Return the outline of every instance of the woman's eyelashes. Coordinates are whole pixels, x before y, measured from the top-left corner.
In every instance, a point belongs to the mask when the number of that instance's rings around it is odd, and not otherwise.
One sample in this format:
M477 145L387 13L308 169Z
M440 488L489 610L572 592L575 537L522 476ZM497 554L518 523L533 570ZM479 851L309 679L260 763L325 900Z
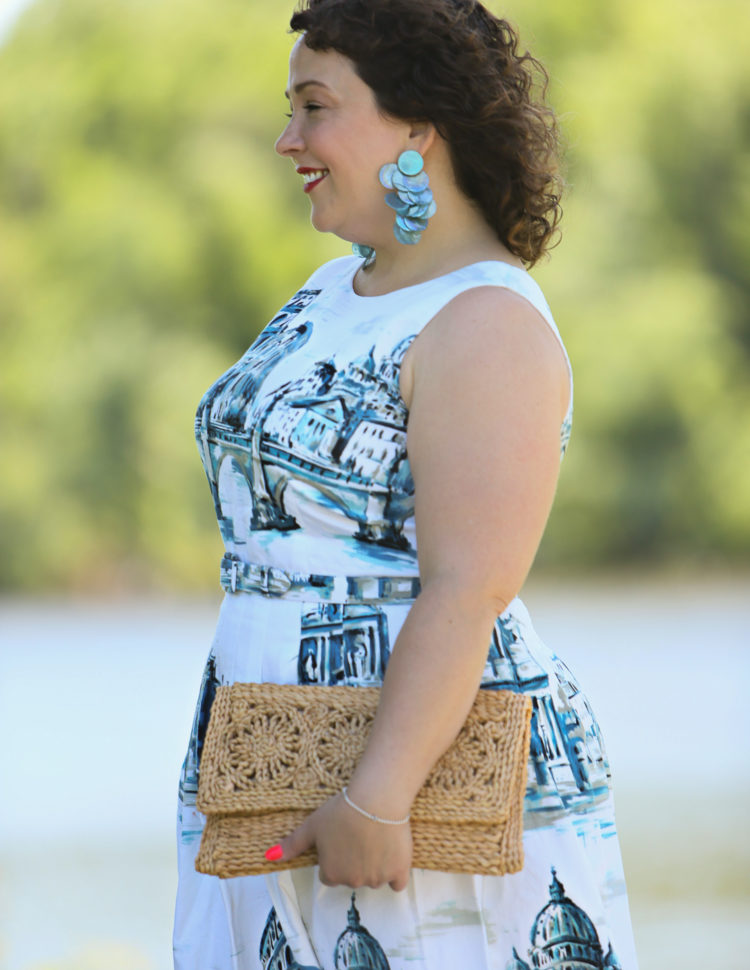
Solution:
M307 103L302 106L302 110L309 112L312 112L320 109L324 106L314 103ZM293 112L286 112L284 116L291 119L293 116Z

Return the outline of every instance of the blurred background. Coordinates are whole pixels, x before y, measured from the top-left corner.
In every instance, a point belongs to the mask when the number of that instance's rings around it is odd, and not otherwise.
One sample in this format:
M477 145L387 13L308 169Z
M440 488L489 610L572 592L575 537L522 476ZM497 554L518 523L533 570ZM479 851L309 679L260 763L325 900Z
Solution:
M218 604L219 533L192 435L192 415L205 388L241 355L274 312L321 261L349 250L339 239L315 235L298 185L271 147L284 122L290 3L251 0L35 0L0 4L0 646L0 724L7 747L0 796L0 968L11 970L169 970L173 886L172 799ZM534 273L553 307L576 371L576 418L555 507L526 595L541 633L576 670L599 712L614 766L621 835L642 968L747 970L750 948L750 843L743 823L750 786L746 692L750 638L750 149L750 6L746 0L508 0L490 5L518 25L525 43L546 65L566 144L567 191L562 243Z

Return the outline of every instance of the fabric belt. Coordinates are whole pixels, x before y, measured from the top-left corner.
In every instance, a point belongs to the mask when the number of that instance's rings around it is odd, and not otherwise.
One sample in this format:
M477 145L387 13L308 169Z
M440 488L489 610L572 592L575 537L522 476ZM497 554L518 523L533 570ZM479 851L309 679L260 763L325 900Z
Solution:
M414 600L421 590L419 576L334 576L291 572L278 567L245 562L232 554L225 554L221 562L221 585L227 593L256 592L271 597L281 597L306 601L317 600L340 603L357 602L406 602Z

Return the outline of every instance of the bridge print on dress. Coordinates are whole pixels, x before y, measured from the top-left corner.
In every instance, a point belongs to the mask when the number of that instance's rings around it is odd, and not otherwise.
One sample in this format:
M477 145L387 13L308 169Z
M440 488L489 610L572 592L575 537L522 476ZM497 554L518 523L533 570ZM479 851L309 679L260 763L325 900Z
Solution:
M300 684L379 686L382 682L390 653L387 618L383 610L373 604L321 604L312 605L302 613L298 667L298 679Z
M411 549L402 525L414 513L413 483L406 453L406 410L398 389L402 359L413 337L400 341L391 353L375 361L373 350L338 369L333 358L316 362L300 379L285 383L253 402L261 383L280 358L309 339L308 324L291 327L289 307L284 309L238 364L206 394L197 412L196 433L214 498L223 540L242 546L254 530L292 531L300 527L300 516L309 515L329 533L398 550ZM298 312L315 291L303 291L290 306Z
M594 808L608 799L610 770L600 730L592 709L572 674L559 658L552 658L553 678L534 656L525 638L523 628L513 616L503 616L496 621L481 685L483 689L504 689L529 694L532 700L531 745L525 806L525 813L535 813L541 816L545 824L574 807L579 813Z
M247 432L250 413L261 386L268 375L283 358L305 344L312 334L312 323L295 324L297 315L319 295L320 290L300 290L275 316L239 361L235 364L210 387L199 403L195 421L195 434L214 500L220 528L224 539L231 538L231 519L226 520L222 514L219 493L219 476L226 457L231 480L236 465L243 482L242 470L248 459Z
M610 944L605 955L597 930L585 911L565 895L564 886L557 877L553 866L549 901L537 914L530 932L531 947L528 952L531 963L524 962L514 946L512 956L504 970L585 970L624 970Z
M410 548L402 530L404 521L413 514L413 483L406 453L407 409L399 394L399 377L402 360L413 337L400 341L391 353L375 361L373 349L338 369L334 358L319 362L298 380L284 385L262 403L254 420L252 492L256 504L252 528L292 528L299 525L293 511L313 505L316 521L329 520L331 532L396 549Z

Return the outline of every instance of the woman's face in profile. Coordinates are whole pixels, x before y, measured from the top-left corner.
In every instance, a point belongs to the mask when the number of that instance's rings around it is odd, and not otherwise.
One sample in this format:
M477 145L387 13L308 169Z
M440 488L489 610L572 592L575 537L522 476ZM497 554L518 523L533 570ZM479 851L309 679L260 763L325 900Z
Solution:
M335 51L312 51L301 38L292 49L287 92L291 108L291 118L275 145L277 153L291 159L300 178L300 190L309 196L312 208L311 219L313 226L321 232L331 232L348 241L365 241L390 230L393 215L383 203L383 191L378 178L379 169L385 162L394 162L407 146L409 126L406 122L387 118L379 112L372 90L358 75L349 59Z

